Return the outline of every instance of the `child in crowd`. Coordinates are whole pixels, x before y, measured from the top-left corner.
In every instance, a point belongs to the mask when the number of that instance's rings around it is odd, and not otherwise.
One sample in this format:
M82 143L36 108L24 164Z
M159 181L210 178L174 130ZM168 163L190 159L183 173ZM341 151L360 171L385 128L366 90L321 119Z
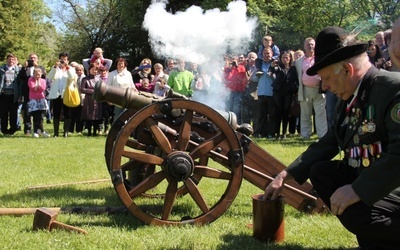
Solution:
M139 83L135 83L135 85L138 91L149 92L149 93L153 93L155 86L152 82L151 84L150 81L148 78L143 78Z
M90 58L83 59L82 63L85 69L87 74L89 74L89 65L92 64L99 68L102 66L103 66L108 70L111 68L113 60L104 58L102 48L97 47L97 48L94 49L93 53Z
M28 79L29 95L28 112L32 115L33 119L33 128L34 130L33 137L37 138L41 135L44 137L49 137L50 135L44 131L43 121L45 116L45 113L48 108L47 102L45 98L46 83L45 79L41 78L42 74L42 68L36 67L32 76Z
M261 60L257 60L256 63L257 75L258 75L262 74L261 67L263 55L263 52L264 48L269 47L271 48L273 53L272 60L279 60L280 52L279 48L273 43L273 40L271 36L267 35L265 36L264 36L262 40L262 44L259 49L257 55L257 57Z
M91 63L95 63L95 61L99 60L99 61L103 66L105 62L105 60L104 62L103 51L101 48L95 48L91 57L90 60Z
M166 75L159 77L155 85L153 93L159 96L164 97L165 97L170 89L170 86L167 85Z

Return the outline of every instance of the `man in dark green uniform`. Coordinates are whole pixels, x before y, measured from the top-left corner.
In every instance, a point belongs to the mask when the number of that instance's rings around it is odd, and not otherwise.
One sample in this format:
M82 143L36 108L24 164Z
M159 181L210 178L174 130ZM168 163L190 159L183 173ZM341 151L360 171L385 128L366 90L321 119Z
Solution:
M369 63L367 53L367 44L354 41L354 35L347 34L343 29L336 27L327 27L320 32L316 39L315 56L315 64L307 70L307 74L314 75L318 73L322 81L322 88L336 94L340 99L336 108L335 122L326 135L317 142L313 144L271 182L265 190L264 198L275 199L282 190L284 181L293 178L299 183L303 183L309 178L318 194L330 209L332 213L338 217L344 227L356 235L361 249L400 249L400 228L400 73L379 70ZM342 156L340 160L332 160L338 153Z

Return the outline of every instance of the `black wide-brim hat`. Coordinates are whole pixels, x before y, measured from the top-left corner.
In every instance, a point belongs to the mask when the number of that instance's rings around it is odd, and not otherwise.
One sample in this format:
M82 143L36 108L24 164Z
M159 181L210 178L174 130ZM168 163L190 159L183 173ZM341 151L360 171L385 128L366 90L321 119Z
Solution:
M315 46L314 61L315 61L314 65L307 70L306 73L311 76L316 75L318 71L326 67L335 63L340 62L347 59L365 52L368 48L368 43L361 43L350 41L354 39L349 39L349 36L344 29L337 27L326 27L318 34L315 41L316 45Z

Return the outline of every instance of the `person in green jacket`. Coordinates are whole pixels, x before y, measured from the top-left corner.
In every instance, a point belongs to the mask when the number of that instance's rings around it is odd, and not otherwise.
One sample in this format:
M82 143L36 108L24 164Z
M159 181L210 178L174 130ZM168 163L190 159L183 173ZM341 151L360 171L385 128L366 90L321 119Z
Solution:
M191 97L193 91L191 88L192 83L194 79L194 74L189 71L185 69L185 61L182 59L178 59L177 62L177 70L172 71L169 76L167 85L168 84L170 86L173 91L179 93L188 97Z

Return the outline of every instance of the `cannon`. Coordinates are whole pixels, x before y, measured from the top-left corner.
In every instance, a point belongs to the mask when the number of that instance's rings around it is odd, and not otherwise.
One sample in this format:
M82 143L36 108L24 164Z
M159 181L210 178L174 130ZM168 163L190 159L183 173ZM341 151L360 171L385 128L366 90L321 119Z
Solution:
M234 113L214 110L210 107L170 91L165 99L148 93L108 86L103 82L98 82L95 87L93 97L97 102L106 101L127 109L113 122L106 139L105 148L105 159L112 183L121 201L130 213L145 224L152 225L175 225L192 224L201 225L213 222L229 208L237 195L243 178L263 190L276 174L285 168L284 164L254 143L249 136L250 131L248 126L237 124ZM316 195L310 183L299 184L294 181L288 181L283 191L286 203L301 211L309 213L319 213L327 210L325 205Z

